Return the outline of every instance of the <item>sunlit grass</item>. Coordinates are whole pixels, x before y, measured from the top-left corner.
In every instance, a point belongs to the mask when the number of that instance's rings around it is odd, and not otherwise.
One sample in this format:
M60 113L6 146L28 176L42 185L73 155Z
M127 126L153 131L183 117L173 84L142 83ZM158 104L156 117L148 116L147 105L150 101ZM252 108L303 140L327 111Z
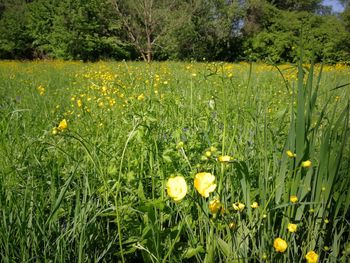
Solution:
M0 210L0 254L2 262L118 262L214 262L256 261L281 262L305 262L305 255L309 261L314 257L313 250L323 262L347 261L350 253L349 232L350 179L349 154L349 86L339 87L350 82L350 69L344 65L328 66L302 66L284 65L277 67L262 64L194 63L169 63L110 62L88 63L54 61L50 62L0 62ZM176 188L176 181L181 181L180 188Z

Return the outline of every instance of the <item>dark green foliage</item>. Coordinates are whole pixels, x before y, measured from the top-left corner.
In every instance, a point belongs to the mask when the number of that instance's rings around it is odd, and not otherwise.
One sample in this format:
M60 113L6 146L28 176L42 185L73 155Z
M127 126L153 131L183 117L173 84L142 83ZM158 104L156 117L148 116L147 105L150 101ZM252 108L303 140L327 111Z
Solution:
M265 19L265 27L258 32L252 35L246 39L246 50L251 59L278 62L295 61L298 54L296 48L299 42L301 33L304 44L305 54L305 60L323 61L330 62L330 63L338 61L349 61L350 57L346 45L349 35L343 22L335 16L331 15L322 16L306 12L291 12L274 9L275 13L271 13L271 7L266 13L271 15L267 15Z
M171 59L222 60L228 61L247 60L271 61L275 63L296 61L297 53L295 48L303 31L306 59L331 63L350 61L350 48L348 44L350 40L350 10L348 1L341 1L345 9L341 15L333 14L329 7L323 6L321 0L248 0L244 1L206 0L180 1L160 0L148 1L132 0L128 1L106 0L35 0L31 1L19 0L0 0L0 59L17 59L54 58L74 60L94 61L100 59L129 59L142 58L146 61Z
M78 1L72 0L57 1L53 0L49 1L39 0L32 3L31 10L30 28L35 40L33 43L39 57L45 56L68 59L95 60L101 58L124 58L128 56L127 52L122 48L123 44L119 40L118 35L119 25L113 16L106 1L88 0L82 0Z
M27 8L24 1L20 0L13 0L0 3L0 58L20 59L25 58L32 58L31 39L27 26L27 19L28 15Z

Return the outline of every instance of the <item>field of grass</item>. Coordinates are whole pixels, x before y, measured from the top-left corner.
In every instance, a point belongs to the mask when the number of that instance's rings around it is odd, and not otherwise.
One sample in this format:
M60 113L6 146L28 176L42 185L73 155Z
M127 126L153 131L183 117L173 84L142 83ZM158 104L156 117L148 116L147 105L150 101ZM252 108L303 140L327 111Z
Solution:
M3 62L0 68L0 262L9 262L318 262L350 262L350 192L349 93L350 68L342 65L321 67L285 65L278 68L261 64L191 63L165 62L161 63L117 62L82 63L78 62Z

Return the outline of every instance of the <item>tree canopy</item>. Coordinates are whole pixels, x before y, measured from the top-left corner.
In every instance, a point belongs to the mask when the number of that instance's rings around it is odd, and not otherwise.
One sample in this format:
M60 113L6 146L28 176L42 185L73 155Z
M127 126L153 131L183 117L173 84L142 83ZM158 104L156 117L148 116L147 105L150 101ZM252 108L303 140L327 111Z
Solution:
M270 61L277 63L294 61L298 54L298 43L303 40L306 57L318 61L323 60L330 63L350 61L350 10L349 1L345 0L340 1L344 8L342 14L333 13L329 7L323 5L321 0L186 0L182 1L166 0L45 0L0 0L0 59L26 59L45 58L92 61L102 59L142 59L146 61L173 59L177 60L198 59L234 61L241 60Z

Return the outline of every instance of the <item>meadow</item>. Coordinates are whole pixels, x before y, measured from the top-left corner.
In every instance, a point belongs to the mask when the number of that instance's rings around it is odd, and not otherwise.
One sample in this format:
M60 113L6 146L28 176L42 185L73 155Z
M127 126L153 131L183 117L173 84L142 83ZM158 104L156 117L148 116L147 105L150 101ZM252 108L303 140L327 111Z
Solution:
M349 99L350 67L344 66L282 65L278 67L263 64L204 62L105 62L91 63L52 61L21 62L0 61L0 262L9 262L319 262L350 262L350 219Z

